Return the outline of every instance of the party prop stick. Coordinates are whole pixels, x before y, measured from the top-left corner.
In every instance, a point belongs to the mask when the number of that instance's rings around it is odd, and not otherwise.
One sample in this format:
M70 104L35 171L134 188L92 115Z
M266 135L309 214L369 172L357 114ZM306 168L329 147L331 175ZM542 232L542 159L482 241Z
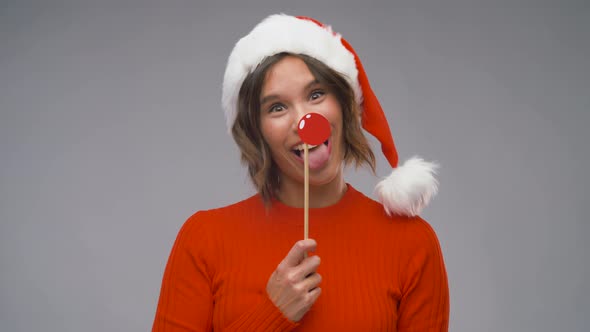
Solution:
M308 239L309 235L309 148L307 143L304 143L304 201L304 239Z
M309 148L308 144L315 146L322 144L327 141L330 135L331 129L330 125L327 119L320 114L316 113L308 113L300 119L298 127L298 134L303 142L304 150L304 239L308 239L309 231Z

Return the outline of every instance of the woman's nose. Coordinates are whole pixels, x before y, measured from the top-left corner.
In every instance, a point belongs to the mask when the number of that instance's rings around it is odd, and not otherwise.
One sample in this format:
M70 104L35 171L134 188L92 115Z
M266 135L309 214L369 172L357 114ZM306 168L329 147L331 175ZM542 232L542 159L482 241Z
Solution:
M296 132L297 132L300 120L307 114L310 112L303 106L299 106L294 108L292 123L291 129Z

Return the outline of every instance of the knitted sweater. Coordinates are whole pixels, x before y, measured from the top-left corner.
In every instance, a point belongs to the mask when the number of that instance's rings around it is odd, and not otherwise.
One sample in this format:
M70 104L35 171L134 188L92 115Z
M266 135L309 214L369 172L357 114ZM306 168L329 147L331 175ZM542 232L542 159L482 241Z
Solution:
M320 298L297 324L288 320L271 301L266 293L267 281L294 243L303 238L303 209L290 207L275 200L267 211L258 194L238 203L222 208L198 212L189 218L182 227L173 247L164 273L161 292L153 326L153 332L227 330L248 331L447 331L449 315L449 292L443 257L436 235L427 222L418 217L388 217L380 205L348 185L347 191L338 203L329 207L309 209L310 237L317 241L316 254L320 256L321 263L317 271L322 277Z

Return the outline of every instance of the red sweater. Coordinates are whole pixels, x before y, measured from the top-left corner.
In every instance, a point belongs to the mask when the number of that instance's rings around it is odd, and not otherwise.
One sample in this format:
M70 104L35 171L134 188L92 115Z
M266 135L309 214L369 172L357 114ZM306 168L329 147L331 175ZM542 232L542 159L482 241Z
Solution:
M265 288L270 276L295 242L303 238L303 209L289 207L276 200L267 212L258 194L228 207L198 212L189 218L180 230L166 266L153 330L158 332L227 330L250 331L447 331L449 315L449 292L443 257L436 235L427 222L418 217L387 217L380 203L372 200L348 185L348 191L337 204L324 208L310 209L310 237L318 242L316 253L322 258L318 271L322 276L322 293L309 312L297 323L289 321L268 298Z

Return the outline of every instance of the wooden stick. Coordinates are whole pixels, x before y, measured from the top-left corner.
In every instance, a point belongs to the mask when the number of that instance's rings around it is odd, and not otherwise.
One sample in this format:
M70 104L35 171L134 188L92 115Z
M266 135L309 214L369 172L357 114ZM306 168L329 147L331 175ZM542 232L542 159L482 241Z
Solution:
M308 146L305 142L304 145L304 202L304 239L308 239L309 233L309 155ZM308 256L307 252L305 252L303 257L307 258Z
M304 239L308 239L309 235L309 154L308 145L304 142Z

